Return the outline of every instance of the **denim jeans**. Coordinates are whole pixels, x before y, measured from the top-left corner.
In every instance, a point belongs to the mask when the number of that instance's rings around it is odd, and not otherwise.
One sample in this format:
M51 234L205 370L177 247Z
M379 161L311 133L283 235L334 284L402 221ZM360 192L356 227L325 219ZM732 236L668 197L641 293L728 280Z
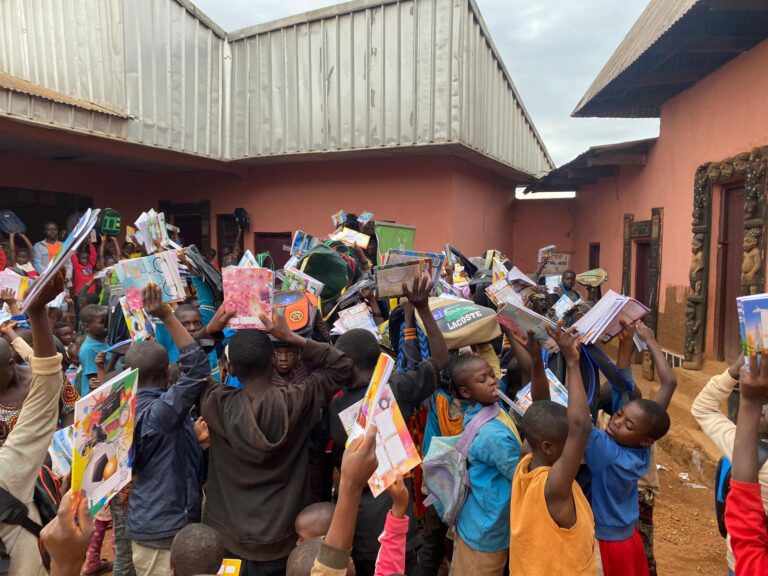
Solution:
M132 560L132 551L131 542L126 535L126 530L127 500L119 493L113 500L111 507L113 527L114 551L113 576L136 576Z

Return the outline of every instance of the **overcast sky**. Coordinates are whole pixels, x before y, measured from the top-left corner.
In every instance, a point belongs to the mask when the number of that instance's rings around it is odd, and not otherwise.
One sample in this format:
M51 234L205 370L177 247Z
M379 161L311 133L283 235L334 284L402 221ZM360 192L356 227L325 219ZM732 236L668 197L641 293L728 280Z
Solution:
M533 120L556 164L560 166L591 146L649 137L658 135L658 121L654 119L571 119L570 114L591 83L647 4L647 0L477 0L492 37ZM332 0L192 0L198 7L226 30L230 31L255 24L337 3Z

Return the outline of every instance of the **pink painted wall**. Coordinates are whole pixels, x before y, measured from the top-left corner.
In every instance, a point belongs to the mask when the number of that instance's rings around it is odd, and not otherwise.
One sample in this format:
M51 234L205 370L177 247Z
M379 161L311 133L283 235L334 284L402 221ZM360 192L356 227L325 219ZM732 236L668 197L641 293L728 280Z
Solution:
M586 267L579 267L574 248L574 239L575 221L573 215L575 201L571 199L561 200L519 200L515 201L511 228L514 239L514 251L507 255L515 265L526 273L533 273L537 266L537 253L539 248L552 244L557 245L557 251L571 254L571 266L579 272L586 270Z
M625 167L617 178L604 178L596 185L584 188L573 202L575 269L586 267L589 242L601 242L601 264L609 273L608 287L618 291L621 286L623 213L633 212L636 220L650 219L652 207L663 207L662 275L659 298L660 330L666 312L675 319L674 333L667 334L663 345L682 353L682 335L678 324L688 282L688 271L690 264L691 220L694 174L697 167L706 162L719 161L768 143L768 107L764 101L768 90L768 40L751 49L665 104L662 109L659 140L649 154L646 167ZM711 353L714 315L710 309L707 351ZM710 281L710 307L714 301L714 277ZM712 259L717 251L717 234L713 234ZM717 229L717 219L713 219L713 228Z

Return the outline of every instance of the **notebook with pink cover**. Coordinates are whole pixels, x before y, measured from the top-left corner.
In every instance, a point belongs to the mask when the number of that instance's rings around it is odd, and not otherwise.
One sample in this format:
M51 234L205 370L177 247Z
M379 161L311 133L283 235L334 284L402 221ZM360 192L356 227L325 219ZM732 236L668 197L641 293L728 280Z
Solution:
M235 308L236 313L227 326L233 329L245 329L254 328L263 330L266 328L259 318L260 313L271 317L273 297L274 272L265 268L250 268L226 267L222 271L224 302L227 309Z

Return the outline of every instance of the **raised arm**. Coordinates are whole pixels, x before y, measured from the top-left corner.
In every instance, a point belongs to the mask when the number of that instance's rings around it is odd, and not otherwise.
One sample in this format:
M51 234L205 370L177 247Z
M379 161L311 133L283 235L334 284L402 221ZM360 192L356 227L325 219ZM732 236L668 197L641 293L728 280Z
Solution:
M107 242L107 236L102 234L100 237L100 242L98 250L97 266L99 270L104 270L104 254Z
M541 348L534 335L533 331L528 331L526 340L513 333L512 334L513 338L517 344L523 348L531 360L531 397L533 402L541 400L550 400L549 384L546 375L542 357Z
M11 231L9 234L9 248L7 264L10 268L11 267L16 265L15 252L16 251L15 247L15 243L16 233Z
M545 485L545 497L550 515L560 528L571 528L576 522L572 493L572 486L580 467L592 429L590 410L581 376L579 361L579 334L575 329L569 331L549 334L556 340L566 362L566 377L569 394L567 411L568 433L562 454L552 467Z
M635 350L633 337L635 333L635 325L631 325L622 320L621 322L622 330L619 334L619 343L617 355L616 367L619 369L631 369L632 357Z
M768 352L763 352L758 363L758 356L752 355L749 359L748 370L743 371L740 381L740 400L733 454L732 469L732 479L742 482L758 483L758 429L764 400L768 397Z
M181 373L179 379L163 393L160 402L154 402L144 418L155 428L162 430L172 429L186 420L192 407L199 399L208 381L210 374L210 367L207 355L175 317L168 306L162 302L161 289L152 283L142 290L144 310L162 320L178 349L180 354L177 362Z
M661 386L652 399L666 408L668 408L677 385L676 378L664 355L662 350L655 338L654 332L641 321L636 326L636 333L646 344L650 353L658 374Z
M0 470L13 472L0 475L0 485L22 501L31 501L35 486L35 480L46 453L59 416L59 399L62 381L61 366L61 355L57 354L52 333L47 317L46 304L55 298L63 289L64 277L57 274L41 291L28 308L27 312L34 339L34 353L30 360L33 375L29 393L23 404L17 423L0 450Z
M429 295L432 291L433 283L427 274L414 280L410 288L403 281L403 290L408 300L413 306L422 321L428 341L431 357L437 364L439 370L444 369L450 361L449 352L444 338L435 320L429 307Z

